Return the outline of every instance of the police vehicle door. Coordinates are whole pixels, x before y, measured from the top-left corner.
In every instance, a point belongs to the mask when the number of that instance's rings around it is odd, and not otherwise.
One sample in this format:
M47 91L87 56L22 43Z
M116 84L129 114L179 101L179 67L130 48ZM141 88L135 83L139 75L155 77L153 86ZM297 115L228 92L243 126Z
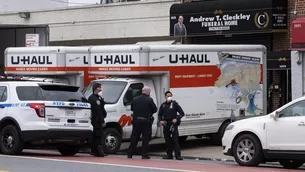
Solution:
M1 82L0 87L0 120L6 116L7 108L11 106L11 104L9 104L8 93L8 85L6 84L2 84Z

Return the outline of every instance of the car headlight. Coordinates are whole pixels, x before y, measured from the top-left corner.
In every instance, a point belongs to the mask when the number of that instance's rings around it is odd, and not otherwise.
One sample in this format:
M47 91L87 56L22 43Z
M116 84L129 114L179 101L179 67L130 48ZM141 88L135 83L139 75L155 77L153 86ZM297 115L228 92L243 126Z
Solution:
M226 129L226 131L231 130L233 129L234 125L228 125Z

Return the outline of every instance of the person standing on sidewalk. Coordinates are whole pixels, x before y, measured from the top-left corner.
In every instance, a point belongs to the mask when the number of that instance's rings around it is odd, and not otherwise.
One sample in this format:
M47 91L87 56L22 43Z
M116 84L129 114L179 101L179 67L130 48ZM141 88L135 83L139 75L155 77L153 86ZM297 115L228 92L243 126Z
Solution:
M158 120L159 118L160 123L163 127L163 131L165 140L167 147L167 156L163 157L163 159L173 159L173 151L174 149L176 161L177 160L183 160L183 159L181 155L181 151L179 143L179 137L178 126L180 125L181 119L184 115L184 112L181 107L176 101L172 100L172 98L173 94L169 91L168 90L165 94L166 101L165 102L161 104L158 115Z
M148 155L148 151L149 143L151 136L151 125L152 115L157 112L157 107L154 102L152 98L150 97L150 93L151 91L149 87L145 86L144 86L142 90L142 95L135 97L131 105L131 110L133 111L132 120L132 125L133 125L130 144L127 157L132 159L133 154L135 151L139 140L142 133L142 159L151 159Z
M104 118L106 118L107 114L107 113L104 107L105 103L102 97L101 98L102 91L101 84L97 83L95 83L92 88L93 88L93 94L89 96L88 100L91 105L91 121L93 128L93 132L91 150L91 154L94 156L103 157L106 155L103 150L104 142L104 133L103 129L104 127L105 129L106 125Z

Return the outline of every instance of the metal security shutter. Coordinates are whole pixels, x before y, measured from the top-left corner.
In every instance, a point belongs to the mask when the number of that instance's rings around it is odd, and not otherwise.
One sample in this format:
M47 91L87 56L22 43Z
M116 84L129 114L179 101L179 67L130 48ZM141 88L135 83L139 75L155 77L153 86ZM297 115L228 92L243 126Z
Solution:
M208 36L196 37L190 38L193 45L194 44L261 44L266 46L267 48L267 50L271 51L272 45L272 34L245 34L241 35L232 35L232 37L226 37L222 35L220 36Z

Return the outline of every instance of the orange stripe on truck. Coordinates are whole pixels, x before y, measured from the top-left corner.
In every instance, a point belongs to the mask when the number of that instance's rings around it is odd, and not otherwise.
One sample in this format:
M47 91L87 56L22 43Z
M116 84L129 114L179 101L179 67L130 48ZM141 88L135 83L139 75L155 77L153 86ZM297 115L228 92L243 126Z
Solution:
M126 123L129 127L130 126L132 121L132 117L130 116L128 116L125 114L124 113L118 121L119 124L122 128L126 126Z

